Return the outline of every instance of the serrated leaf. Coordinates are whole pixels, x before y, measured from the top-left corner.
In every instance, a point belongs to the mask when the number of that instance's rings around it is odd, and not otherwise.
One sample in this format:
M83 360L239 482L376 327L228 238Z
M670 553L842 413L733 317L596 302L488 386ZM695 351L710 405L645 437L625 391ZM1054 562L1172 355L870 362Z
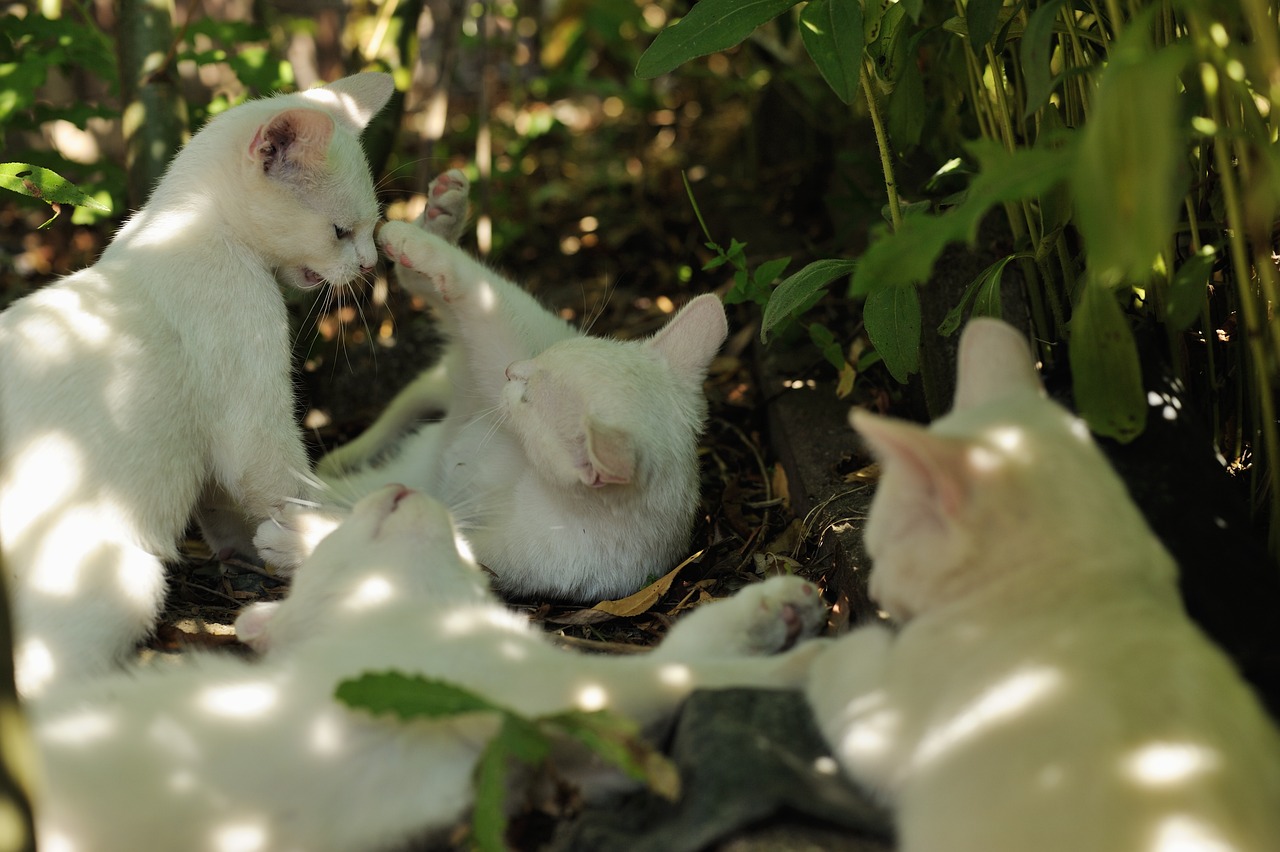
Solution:
M970 48L975 55L982 56L984 47L988 44L998 28L1001 8L1004 0L969 0L965 12L965 20Z
M1068 351L1076 409L1095 433L1127 442L1138 436L1144 428L1147 409L1137 349L1130 327L1113 290L1094 279L1086 283L1069 325Z
M1020 47L1021 66L1026 84L1026 101L1023 117L1028 118L1047 102L1056 84L1051 67L1053 43L1052 39L1054 23L1063 0L1051 0L1036 8L1030 17Z
M1200 252L1188 258L1176 272L1170 284L1166 306L1166 321L1174 330L1181 331L1190 326L1200 315L1207 296L1206 290L1216 257L1216 249L1212 246L1204 246Z
M841 276L850 274L856 266L855 260L828 259L812 262L780 283L773 291L764 311L761 328L761 342L767 342L769 333L780 323L792 316L794 312L816 295L824 291L831 281Z
M1083 237L1091 271L1109 285L1122 281L1145 281L1150 275L1155 257L1167 246L1179 215L1184 186L1183 163L1189 127L1180 117L1179 75L1191 55L1186 45L1174 45L1153 52L1143 23L1148 17L1131 22L1114 48L1111 61L1101 76L1079 147L1079 162L1071 177L1076 223Z
M0 187L44 201L51 204L65 204L88 207L103 212L110 212L110 208L85 193L72 183L51 170L23 163L2 163L0 167Z
M851 104L858 93L863 54L863 18L861 4L855 0L814 0L805 6L800 15L800 31L805 48L829 86L845 104Z
M918 295L914 286L883 286L869 294L864 305L863 318L868 336L891 374L898 382L903 383L918 369L921 316Z
M637 63L636 74L639 78L649 79L669 72L687 61L737 45L759 26L797 4L801 0L699 0L682 19L664 29L642 55Z
M509 711L466 689L445 681L390 671L382 673L367 673L357 678L344 681L338 685L335 696L350 707L366 710L374 714L394 714L404 719L423 718L445 718L475 712L500 712L509 715Z

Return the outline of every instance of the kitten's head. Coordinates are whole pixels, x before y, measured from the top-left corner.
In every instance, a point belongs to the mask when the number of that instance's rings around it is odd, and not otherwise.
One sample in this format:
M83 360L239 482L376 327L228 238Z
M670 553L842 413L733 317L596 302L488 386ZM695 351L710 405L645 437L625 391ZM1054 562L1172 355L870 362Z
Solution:
M364 72L309 91L249 102L225 114L232 117L239 151L239 166L243 183L237 187L235 226L270 263L284 282L303 289L327 283L342 285L372 270L378 256L372 235L380 213L358 133L389 99L394 87L389 75Z
M331 635L379 618L388 606L411 602L426 607L479 602L488 599L487 581L471 560L459 553L457 533L447 510L438 501L398 485L391 485L377 491L358 502L347 519L324 539L296 572L288 596L281 602L257 603L245 608L236 620L237 638L259 651L276 651L318 635Z
M529 460L545 481L569 489L620 489L634 485L642 488L656 477L691 477L696 480L696 440L707 415L702 385L709 365L728 333L723 305L713 294L692 299L659 333L642 342L623 342L585 337L569 339L553 345L533 359L512 363L507 369L507 381L501 400L511 428L518 436Z
M905 619L1018 571L1041 571L1049 584L1060 573L1121 564L1155 583L1172 582L1172 564L1093 441L1085 424L1045 397L1026 340L1014 328L993 319L975 319L966 327L960 346L956 396L952 411L928 428L855 410L850 419L882 463L881 478L863 536L874 565L870 591L884 609L897 619Z

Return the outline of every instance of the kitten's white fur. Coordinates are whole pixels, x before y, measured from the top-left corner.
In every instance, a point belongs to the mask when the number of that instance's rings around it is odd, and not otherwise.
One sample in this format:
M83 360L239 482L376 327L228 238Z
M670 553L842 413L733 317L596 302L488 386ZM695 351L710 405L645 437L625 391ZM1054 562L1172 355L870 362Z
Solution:
M402 482L441 498L455 514L476 559L493 571L503 592L519 595L535 594L589 601L629 594L671 566L687 545L699 494L697 440L707 413L702 387L708 365L728 333L722 305L712 294L693 299L648 341L624 342L585 336L543 308L531 296L448 242L457 215L445 222L423 221L431 233L410 223L388 222L378 238L386 255L399 263L401 284L435 304L452 345L448 361L449 394L441 374L430 370L397 399L369 435L319 466L337 497L357 497L389 482ZM296 510L261 528L256 542L269 559L294 564L336 520ZM424 426L402 440L389 459L350 471L387 448L386 436L396 434L419 413L441 404L449 410L443 423ZM465 199L465 178L457 171L445 176L454 193ZM428 208L427 216L449 204L446 198Z
M338 682L375 669L441 678L481 693L499 704L528 715L605 707L647 724L662 720L695 688L737 686L796 688L802 681L818 641L767 657L824 622L824 608L814 587L795 577L778 578L750 586L732 598L707 605L682 618L655 652L629 657L579 655L553 647L538 630L491 596L484 575L456 554L453 528L443 507L422 495L391 486L365 498L298 572L288 598L280 605L260 604L243 613L237 627L243 637L266 652L256 664L222 656L197 656L179 669L115 674L50 695L36 706L35 732L48 781L37 802L41 847L91 852L167 849L373 850L391 847L456 822L471 804L475 760L497 727L493 715L481 713L435 722L376 717L342 706L333 696Z
M882 462L882 478L867 522L866 545L874 563L871 593L903 625L896 635L881 625L859 628L816 659L807 692L825 733L849 775L883 794L894 807L902 852L1175 852L1258 852L1280 849L1280 741L1257 701L1226 659L1186 618L1177 592L1174 563L1151 532L1081 422L1045 398L1023 337L1004 323L978 318L964 331L955 409L928 429L856 411L852 421Z
M288 320L276 276L297 287L348 283L374 266L377 205L357 133L392 94L388 75L363 73L308 92L249 102L212 119L179 153L144 208L129 218L95 265L31 294L0 314L0 534L16 613L19 687L28 698L56 680L103 671L127 654L152 626L166 587L162 560L176 556L175 543L203 495L209 510L202 518L215 548L235 543L289 499L307 495L307 462L294 414Z

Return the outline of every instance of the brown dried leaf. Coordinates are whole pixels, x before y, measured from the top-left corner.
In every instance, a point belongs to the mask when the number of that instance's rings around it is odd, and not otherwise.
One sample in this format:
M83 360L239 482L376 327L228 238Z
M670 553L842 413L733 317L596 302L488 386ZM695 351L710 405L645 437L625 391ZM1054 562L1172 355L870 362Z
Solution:
M873 463L850 473L844 477L844 482L848 483L857 482L872 482L877 481L880 477L880 467L878 463Z
M635 593L623 599L599 602L593 609L615 617L631 617L644 613L653 607L669 590L674 580L683 569L690 564L700 561L704 552L700 550L686 559L661 578Z

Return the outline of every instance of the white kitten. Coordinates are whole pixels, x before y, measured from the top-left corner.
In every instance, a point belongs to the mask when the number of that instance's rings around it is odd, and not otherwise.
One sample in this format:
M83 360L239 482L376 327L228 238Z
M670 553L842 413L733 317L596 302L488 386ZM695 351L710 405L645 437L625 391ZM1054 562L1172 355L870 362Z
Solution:
M215 548L235 542L238 527L258 524L289 499L307 495L307 462L294 415L287 313L276 276L297 287L347 283L371 270L377 258L372 232L379 212L357 133L390 96L393 84L386 74L360 74L320 89L246 103L212 119L177 156L145 206L124 224L97 264L21 299L0 316L0 530L16 613L19 687L29 698L54 680L106 670L150 630L165 592L163 560L176 556L175 544L203 493L212 509L205 519Z
M955 407L929 429L856 411L852 421L881 460L883 473L866 528L867 550L874 560L871 593L903 625L896 634L881 626L862 627L834 644L815 661L807 692L825 733L849 775L882 793L894 807L902 852L1175 852L1262 852L1280 849L1280 742L1258 702L1227 661L1186 618L1176 589L1174 562L1155 538L1081 422L1045 398L1024 339L1003 322L981 319L969 323L962 340Z
M541 307L529 294L479 263L438 235L408 223L388 222L378 237L385 254L400 264L400 283L435 304L452 344L448 361L449 395L439 372L428 372L400 396L369 434L320 465L336 496L359 496L389 482L402 482L436 496L452 509L477 560L493 571L502 590L513 595L542 595L588 601L628 594L670 567L687 546L699 495L697 439L707 415L702 386L708 366L728 332L720 300L710 294L692 300L649 340L626 342L587 337ZM261 527L257 543L268 559L294 564L334 522L302 511ZM375 457L421 412L443 403L449 410L443 423L425 426L399 442L388 458L351 470ZM455 171L443 178L453 195L465 197L465 178ZM450 202L445 191L434 191L427 217ZM430 230L450 229L459 217L426 221Z
M277 606L260 605L243 614L237 626L244 638L267 652L256 664L229 657L195 656L184 668L110 675L49 696L36 706L35 734L45 765L46 786L37 801L41 847L91 852L149 849L373 850L387 848L455 824L471 805L475 761L496 729L496 717L482 712L437 722L405 722L346 708L333 697L337 683L374 669L446 679L525 715L607 707L648 725L666 718L693 688L737 686L798 688L818 641L772 657L758 657L781 649L822 623L825 612L815 588L797 578L778 578L748 587L735 597L700 608L676 624L667 640L651 654L623 657L575 654L552 647L540 632L491 596L484 575L457 555L447 512L423 495L392 486L367 497L299 570L288 598Z

